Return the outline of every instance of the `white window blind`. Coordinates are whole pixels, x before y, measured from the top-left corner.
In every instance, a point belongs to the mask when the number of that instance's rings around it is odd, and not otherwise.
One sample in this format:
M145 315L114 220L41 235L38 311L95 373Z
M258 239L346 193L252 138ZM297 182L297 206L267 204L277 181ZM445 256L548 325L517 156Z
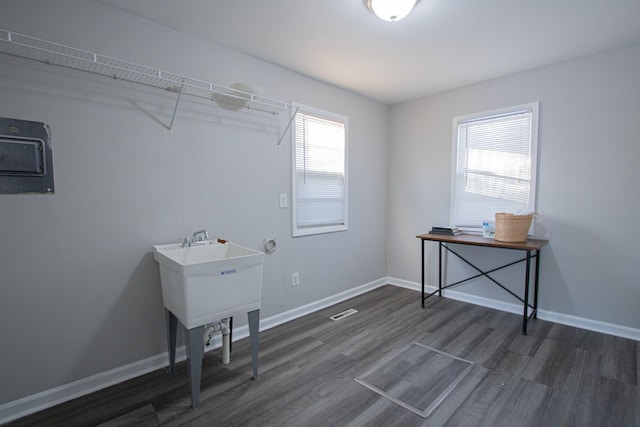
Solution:
M294 165L293 188L294 192L293 209L293 235L297 236L344 230L347 228L347 191L346 158L346 118L325 112L305 108L298 109L294 122Z
M462 229L472 231L479 231L483 220L493 220L497 212L521 213L534 211L536 182L538 103L533 103L507 109L468 116L454 118L454 164L452 214L452 223Z

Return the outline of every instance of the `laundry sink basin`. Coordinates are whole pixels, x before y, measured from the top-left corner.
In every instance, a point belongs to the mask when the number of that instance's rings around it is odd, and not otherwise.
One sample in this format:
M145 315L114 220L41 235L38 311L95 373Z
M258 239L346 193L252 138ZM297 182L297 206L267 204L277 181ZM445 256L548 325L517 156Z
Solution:
M239 313L244 313L259 309L261 304L262 278L264 253L229 242L207 241L195 246L184 247L179 243L154 246L154 258L159 264L163 301L164 306L175 315L185 327L189 329L226 318Z

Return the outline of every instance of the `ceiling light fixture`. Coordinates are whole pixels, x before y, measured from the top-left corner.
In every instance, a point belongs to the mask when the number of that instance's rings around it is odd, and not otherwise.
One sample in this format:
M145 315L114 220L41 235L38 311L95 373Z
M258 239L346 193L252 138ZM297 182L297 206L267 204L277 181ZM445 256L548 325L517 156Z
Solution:
M364 0L367 7L377 15L382 20L390 22L394 22L402 19L408 15L419 0Z

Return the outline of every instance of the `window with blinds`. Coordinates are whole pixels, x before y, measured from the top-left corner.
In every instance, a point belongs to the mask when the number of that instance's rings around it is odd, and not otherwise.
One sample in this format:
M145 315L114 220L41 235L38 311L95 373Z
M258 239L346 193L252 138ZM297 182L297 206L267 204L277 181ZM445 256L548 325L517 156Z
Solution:
M453 151L454 164L453 171L452 224L466 231L480 231L484 220L493 220L496 212L522 213L535 211L537 155L538 102L500 110L453 118Z
M294 120L293 164L293 236L299 236L347 230L347 188L346 153L347 117L300 106Z

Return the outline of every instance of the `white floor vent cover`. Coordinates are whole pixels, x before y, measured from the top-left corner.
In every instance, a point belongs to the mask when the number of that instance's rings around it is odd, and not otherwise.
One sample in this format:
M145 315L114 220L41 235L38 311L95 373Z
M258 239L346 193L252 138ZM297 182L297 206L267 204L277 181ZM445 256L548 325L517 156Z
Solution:
M412 412L424 418L429 417L436 409L454 390L472 370L474 366L473 362L440 351L414 341L407 346L386 356L368 371L354 380L360 384Z
M330 319L336 321L342 319L358 312L356 309L352 308L349 309L335 315L331 316Z

